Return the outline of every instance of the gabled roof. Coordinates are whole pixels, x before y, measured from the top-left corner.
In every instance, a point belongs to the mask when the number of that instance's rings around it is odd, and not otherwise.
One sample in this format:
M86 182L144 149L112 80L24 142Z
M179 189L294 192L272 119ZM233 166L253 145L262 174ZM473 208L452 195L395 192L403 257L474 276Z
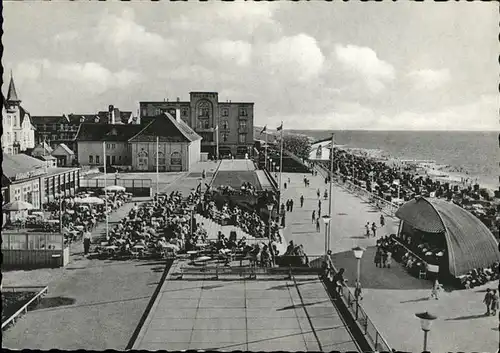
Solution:
M137 134L143 127L138 125L131 125L117 124L113 125L109 124L87 123L81 124L75 139L77 141L120 141L124 142L129 140L133 136Z
M158 136L160 142L193 142L202 138L186 124L182 120L178 121L169 114L164 112L164 114L157 116L154 120L150 122L140 131L135 135L129 139L129 142L155 142Z
M12 74L11 75L10 82L9 84L7 96L7 101L14 102L21 102L21 101L18 97L15 86Z
M498 242L488 228L477 218L469 212L453 203L438 199L428 199L420 197L408 202L398 209L395 216L417 229L431 233L444 233L446 240L449 263L449 272L456 277L465 274L472 269L488 267L496 261L500 261L500 255L498 251Z
M74 155L74 153L66 144L62 143L56 147L52 153L54 155Z
M40 153L44 153L44 149L45 151L45 153L50 155L53 151L53 150L46 142L42 142L38 144L37 144L33 150L33 152L38 152L39 149L40 151Z
M2 163L3 175L9 179L13 179L18 173L23 173L31 171L35 169L45 167L45 162L39 160L39 159L23 154L19 154L13 155L3 154L3 161Z
M51 160L57 160L57 158L53 156L49 155L40 155L42 156L38 156L35 158L46 161Z

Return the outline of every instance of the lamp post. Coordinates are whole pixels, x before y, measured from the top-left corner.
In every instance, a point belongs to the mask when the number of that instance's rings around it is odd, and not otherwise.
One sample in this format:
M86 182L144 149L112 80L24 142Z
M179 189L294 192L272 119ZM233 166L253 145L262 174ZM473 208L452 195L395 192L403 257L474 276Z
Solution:
M365 250L365 249L358 246L352 249L354 255L357 260L357 281L356 286L360 286L360 275L361 263L361 259ZM359 301L359 291L355 290L356 304L356 311L355 316L356 314L356 320L358 319Z
M325 226L325 257L327 256L328 246L328 236L329 224L331 220L331 219L330 215L326 215L321 218L323 219Z
M271 231L271 227L272 211L274 207L274 204L270 203L266 205L269 212L268 225L269 229L268 232L269 246L269 250L270 252L273 265L274 265L274 252L272 246Z
M276 162L273 161L272 163L273 167L272 171L275 172L276 170Z
M424 332L424 344L423 351L427 353L427 336L431 326L433 320L437 319L437 317L427 312L423 313L418 313L414 315L419 318L421 322L421 328Z

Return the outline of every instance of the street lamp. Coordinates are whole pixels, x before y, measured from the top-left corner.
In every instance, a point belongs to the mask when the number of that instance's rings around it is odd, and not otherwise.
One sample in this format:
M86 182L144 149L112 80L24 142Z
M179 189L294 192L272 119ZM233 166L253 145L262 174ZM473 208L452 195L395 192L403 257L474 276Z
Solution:
M325 224L325 256L326 256L328 249L328 236L329 224L331 220L331 219L330 215L326 215L322 217L322 218Z
M357 281L356 286L360 286L360 271L361 259L365 250L365 249L358 246L352 249L354 255L357 260ZM359 298L359 294L360 294L358 290L355 291L356 303L356 321L358 318Z
M421 328L424 332L424 344L423 351L427 353L427 335L430 330L431 325L433 320L437 319L437 317L427 312L423 313L418 313L414 315L419 318L421 322Z
M276 170L276 162L273 161L272 163L273 167L272 171L275 172Z

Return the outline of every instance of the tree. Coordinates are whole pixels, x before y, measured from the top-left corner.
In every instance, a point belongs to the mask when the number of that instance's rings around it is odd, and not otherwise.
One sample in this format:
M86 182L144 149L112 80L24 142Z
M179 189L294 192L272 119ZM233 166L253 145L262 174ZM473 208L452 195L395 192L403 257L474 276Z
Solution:
M309 159L309 155L311 150L311 145L310 141L308 137L304 135L285 135L283 138L283 148L288 151L294 154L303 160Z

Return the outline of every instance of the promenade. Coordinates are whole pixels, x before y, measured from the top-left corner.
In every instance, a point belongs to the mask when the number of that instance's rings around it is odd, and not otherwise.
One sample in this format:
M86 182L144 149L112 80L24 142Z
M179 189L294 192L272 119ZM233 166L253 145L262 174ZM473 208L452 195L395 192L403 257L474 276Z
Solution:
M398 350L412 352L421 351L423 346L423 333L420 328L420 323L414 314L418 312L429 311L438 316L432 327L429 338L429 348L435 352L458 351L470 351L493 352L498 349L498 318L493 316L488 317L484 316L485 308L482 302L486 288L498 288L498 280L483 286L468 290L456 290L447 287L439 300L428 300L432 285L430 281L415 279L408 274L395 261L390 269L377 269L373 262L376 238L364 236L366 222L374 222L378 225L377 237L397 232L399 220L386 217L386 226L381 228L379 221L380 213L369 204L349 193L338 186L333 186L331 248L334 254L332 258L337 268L345 268L348 285L352 286L356 278L356 261L350 250L357 245L367 248L361 263L361 280L364 298L361 304L370 318L391 347ZM303 244L306 252L312 255L323 254L325 246L325 227L322 221L320 232L316 232L316 228L311 219L312 211L317 210L318 202L316 192L319 187L323 199L324 189L329 190L329 185L324 183L324 177L307 175L311 182L309 188L305 188L303 181L304 174L283 173L283 181L289 184L283 191L282 203L291 198L294 202L293 212L287 212L287 226L284 233L287 240L292 240L297 244ZM328 214L328 201L322 199L322 215ZM304 207L300 208L299 198L303 194L305 199Z

